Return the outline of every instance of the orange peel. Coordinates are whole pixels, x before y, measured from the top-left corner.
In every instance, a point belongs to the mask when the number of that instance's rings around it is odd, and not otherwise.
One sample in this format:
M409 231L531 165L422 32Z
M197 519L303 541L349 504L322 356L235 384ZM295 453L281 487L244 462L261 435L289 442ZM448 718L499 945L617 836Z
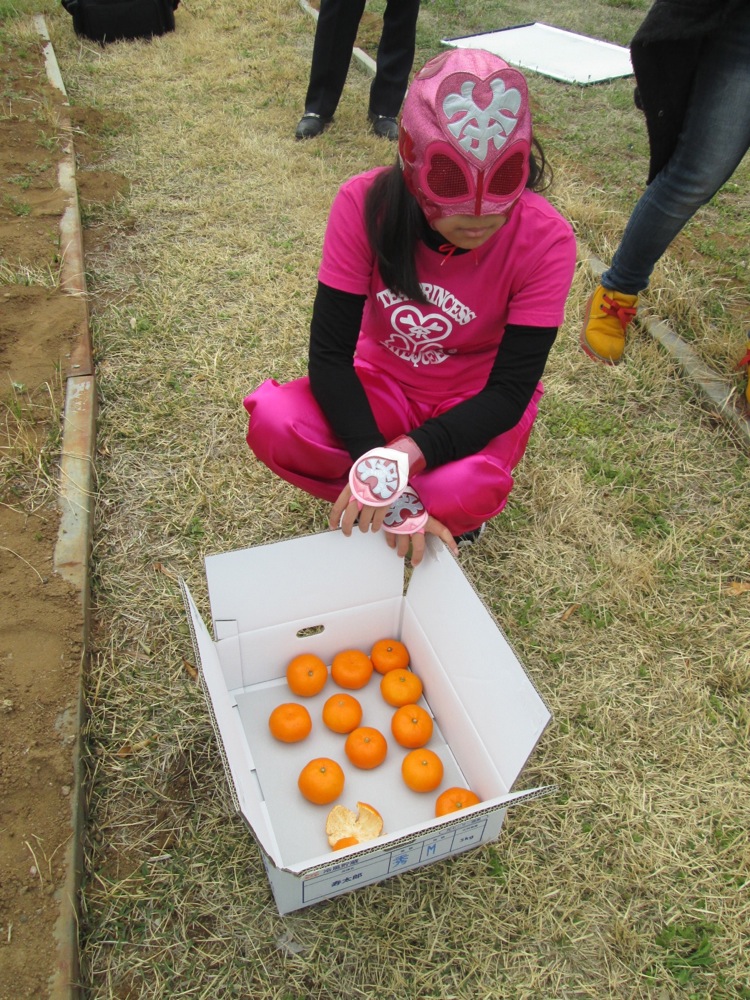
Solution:
M356 843L360 844L374 839L381 835L383 828L383 819L378 811L366 803L357 802L357 813L342 805L336 805L330 811L327 818L325 831L331 848L335 850Z

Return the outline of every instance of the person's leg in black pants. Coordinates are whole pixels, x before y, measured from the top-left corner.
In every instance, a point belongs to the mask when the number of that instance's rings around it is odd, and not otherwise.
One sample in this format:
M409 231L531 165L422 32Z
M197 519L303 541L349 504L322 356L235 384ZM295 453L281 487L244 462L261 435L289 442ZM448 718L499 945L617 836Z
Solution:
M371 115L397 118L408 86L409 77L413 64L415 52L416 26L421 0L388 0L384 16L384 23L376 60L376 76L371 86L369 111Z
M305 113L299 123L295 134L298 139L312 138L320 134L332 119L342 94L366 0L321 0L319 15L315 36L310 77L305 104ZM371 85L368 114L374 132L379 136L393 140L398 138L396 119L406 92L415 54L416 27L420 0L388 0L383 20L383 28L377 52L375 79Z
M321 0L315 36L309 84L305 102L305 113L318 115L325 121L329 121L333 116L339 102L347 76L358 29L365 5L365 0Z

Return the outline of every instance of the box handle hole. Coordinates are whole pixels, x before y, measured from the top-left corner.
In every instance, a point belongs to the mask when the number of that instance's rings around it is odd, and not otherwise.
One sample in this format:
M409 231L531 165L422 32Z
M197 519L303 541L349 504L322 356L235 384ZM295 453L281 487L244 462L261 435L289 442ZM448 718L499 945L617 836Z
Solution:
M308 638L315 635L321 634L324 630L325 626L320 625L308 627L298 630L296 634L298 638Z

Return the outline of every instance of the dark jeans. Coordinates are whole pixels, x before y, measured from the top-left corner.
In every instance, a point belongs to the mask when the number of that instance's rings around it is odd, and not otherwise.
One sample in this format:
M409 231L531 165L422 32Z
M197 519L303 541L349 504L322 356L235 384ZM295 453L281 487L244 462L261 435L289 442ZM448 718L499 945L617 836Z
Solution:
M366 0L321 0L319 15L315 36L309 84L304 109L328 119L333 116L341 96L349 68L356 37ZM376 57L376 74L371 86L369 108L374 114L397 117L405 95L414 58L416 29L420 0L388 0L383 20L383 28Z
M749 3L704 45L682 130L675 150L667 164L650 183L634 208L610 267L600 278L603 287L634 295L646 288L655 265L672 241L701 206L709 201L735 170L750 146L750 7Z

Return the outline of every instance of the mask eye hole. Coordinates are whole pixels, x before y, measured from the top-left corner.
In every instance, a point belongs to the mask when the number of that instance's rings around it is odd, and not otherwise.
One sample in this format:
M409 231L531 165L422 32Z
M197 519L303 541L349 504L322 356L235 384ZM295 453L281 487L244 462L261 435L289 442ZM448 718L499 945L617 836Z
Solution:
M517 151L498 165L485 188L488 195L498 197L506 197L513 194L523 184L525 159L523 152Z
M438 153L432 157L429 170L426 176L426 180L430 190L436 198L443 199L465 198L470 194L467 180L462 170L451 158L444 154Z

